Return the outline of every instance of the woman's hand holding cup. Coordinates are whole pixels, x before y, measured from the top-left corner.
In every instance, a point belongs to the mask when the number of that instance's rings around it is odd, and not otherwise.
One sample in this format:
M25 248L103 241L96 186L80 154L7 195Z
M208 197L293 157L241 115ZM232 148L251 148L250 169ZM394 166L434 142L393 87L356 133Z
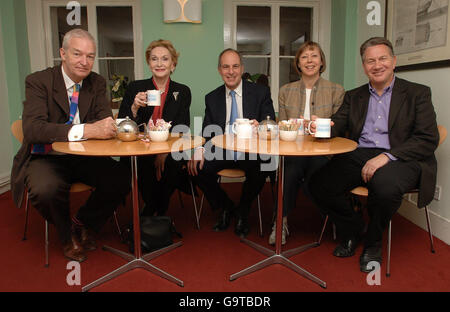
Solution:
M306 126L306 132L313 136L313 137L324 138L330 138L331 134L331 127L334 126L334 122L329 118L319 118L315 115L311 115L311 120ZM317 133L318 123L319 125L319 133Z
M136 95L133 103L131 109L134 117L136 117L138 111L140 107L146 107L147 105L147 92L138 92Z

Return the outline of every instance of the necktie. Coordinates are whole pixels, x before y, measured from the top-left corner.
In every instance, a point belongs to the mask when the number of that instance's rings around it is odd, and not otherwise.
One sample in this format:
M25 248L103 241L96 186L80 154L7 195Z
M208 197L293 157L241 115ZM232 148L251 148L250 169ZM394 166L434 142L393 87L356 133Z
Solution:
M70 98L70 103L69 120L65 123L68 124L72 124L77 111L78 105L78 100L79 96L80 86L79 84L75 84L73 87L73 92L71 97ZM42 154L44 155L49 153L52 149L51 144L33 144L32 147L31 153L34 154Z
M76 114L78 106L78 100L79 96L80 86L79 84L75 84L73 88L73 93L70 99L70 105L69 120L65 123L68 124L72 124L74 118Z
M232 125L234 123L238 116L237 104L235 94L236 96L236 93L233 89L232 91L231 89L230 94L232 100L230 118L230 125ZM230 132L232 132L231 129L230 127Z
M236 93L233 89L232 91L231 89L230 94L232 102L231 104L230 123L229 132L232 133L232 126L236 119L237 119L238 115L237 103L235 95L236 95ZM234 161L236 161L238 157L238 156L237 152L234 152Z

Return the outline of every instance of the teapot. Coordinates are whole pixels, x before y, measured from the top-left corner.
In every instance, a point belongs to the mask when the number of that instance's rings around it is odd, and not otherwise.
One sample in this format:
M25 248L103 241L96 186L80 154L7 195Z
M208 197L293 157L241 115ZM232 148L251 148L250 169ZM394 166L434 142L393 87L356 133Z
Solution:
M279 128L276 122L270 119L270 116L267 116L265 120L260 123L258 127L258 134L259 138L269 140L274 139L278 136Z
M139 127L136 123L127 116L125 119L120 122L117 126L117 138L122 141L128 142L129 141L134 141L138 139Z
M237 138L242 139L248 139L252 137L252 125L249 119L245 118L237 118L235 122L232 125L232 132L237 135Z

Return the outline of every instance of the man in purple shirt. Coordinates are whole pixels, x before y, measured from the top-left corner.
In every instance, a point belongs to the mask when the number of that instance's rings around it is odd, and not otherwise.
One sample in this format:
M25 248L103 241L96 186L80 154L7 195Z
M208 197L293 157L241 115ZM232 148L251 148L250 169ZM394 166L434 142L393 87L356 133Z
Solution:
M434 153L439 141L435 112L431 100L431 90L427 87L395 77L396 60L391 42L384 38L376 37L368 40L362 45L360 51L364 70L369 79L369 83L346 93L343 104L332 118L333 123L332 136L345 136L357 142L358 146L355 151L333 157L331 161L314 175L311 180L311 192L320 209L336 224L341 241L332 254L338 257L349 257L354 255L355 250L362 238L362 233L365 226L361 214L354 211L349 199L349 192L354 188L361 185L366 186L370 192L367 201L368 214L370 218L364 240L364 248L360 258L360 271L369 272L373 269L367 266L369 262L374 261L381 263L382 235L391 218L401 205L403 194L412 189L419 188L418 206L423 207L432 201L436 181L437 165Z

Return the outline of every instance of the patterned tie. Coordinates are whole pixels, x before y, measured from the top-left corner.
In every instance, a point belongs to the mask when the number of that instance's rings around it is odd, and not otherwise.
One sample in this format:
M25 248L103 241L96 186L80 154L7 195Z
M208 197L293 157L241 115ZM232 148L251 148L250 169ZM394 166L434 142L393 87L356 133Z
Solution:
M68 124L72 124L74 118L76 114L78 106L78 100L79 96L80 86L79 84L75 84L73 88L73 93L70 100L70 111L69 120L65 123Z
M76 114L78 106L78 100L79 96L80 86L79 84L75 84L73 87L73 92L71 97L70 98L70 103L69 120L65 123L69 125L73 123L73 120ZM31 153L34 154L39 154L44 155L49 153L52 149L51 144L33 144L32 146Z
M235 98L236 92L233 90L231 90L229 94L230 94L232 100L230 118L230 123L229 132L232 133L232 126L235 121L238 117L238 113L236 97ZM237 161L238 156L237 152L234 152L234 161Z

